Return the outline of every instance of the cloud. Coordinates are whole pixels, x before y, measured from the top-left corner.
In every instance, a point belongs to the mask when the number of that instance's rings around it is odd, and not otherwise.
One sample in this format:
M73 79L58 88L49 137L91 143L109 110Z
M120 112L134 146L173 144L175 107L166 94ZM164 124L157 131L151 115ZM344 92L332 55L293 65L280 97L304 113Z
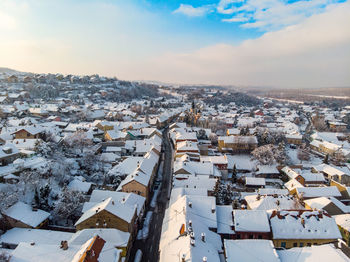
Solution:
M206 5L198 7L194 7L191 5L184 4L180 4L179 8L172 12L175 14L181 14L192 17L198 17L203 16L213 11L213 5Z
M247 40L237 46L222 44L211 46L197 50L191 53L171 53L150 61L139 68L134 68L138 79L143 79L182 83L228 84L237 85L271 86L290 87L313 87L350 86L350 31L347 27L350 23L350 3L343 3L326 9L324 13L311 16L299 24L287 27L278 31L269 32L256 39Z
M265 31L269 31L279 29L290 25L297 24L301 22L312 15L324 12L328 6L334 4L339 1L331 0L305 0L289 3L283 0L246 0L242 5L236 5L237 1L221 0L218 6L217 10L223 14L232 14L232 18L223 19L224 22L244 22L242 25L243 28L256 28Z
M221 14L230 14L234 13L237 9L238 8L234 5L238 3L244 2L244 0L220 0L220 1L217 6L217 12ZM231 19L227 19L225 20L229 20Z

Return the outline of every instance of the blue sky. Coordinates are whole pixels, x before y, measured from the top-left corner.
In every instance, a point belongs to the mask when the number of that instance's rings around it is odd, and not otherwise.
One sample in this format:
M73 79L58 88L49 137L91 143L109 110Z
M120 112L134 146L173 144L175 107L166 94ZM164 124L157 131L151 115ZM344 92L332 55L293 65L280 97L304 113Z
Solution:
M88 74L98 73L102 75L115 76L126 79L140 79L185 83L215 83L249 85L279 85L300 75L303 80L307 73L310 79L294 83L298 85L320 84L326 82L321 79L317 81L312 80L311 76L323 73L328 68L319 68L314 72L305 72L311 69L309 65L299 73L301 61L295 62L296 66L285 73L278 71L280 67L277 62L290 65L290 54L298 50L300 57L313 56L316 49L308 47L310 42L320 45L319 59L344 46L348 35L346 26L349 22L343 13L349 10L349 2L342 0L292 0L206 0L202 1L126 0L0 0L0 65L25 71ZM296 39L289 41L282 53L277 53L279 45L273 50L266 50L264 54L266 59L261 61L261 55L254 52L285 41L295 31ZM345 69L328 77L327 84L341 85L350 84ZM338 66L346 66L343 56L332 60ZM304 34L302 38L298 40L298 34ZM284 79L274 76L285 75ZM347 54L347 48L341 50ZM263 68L270 68L268 72Z

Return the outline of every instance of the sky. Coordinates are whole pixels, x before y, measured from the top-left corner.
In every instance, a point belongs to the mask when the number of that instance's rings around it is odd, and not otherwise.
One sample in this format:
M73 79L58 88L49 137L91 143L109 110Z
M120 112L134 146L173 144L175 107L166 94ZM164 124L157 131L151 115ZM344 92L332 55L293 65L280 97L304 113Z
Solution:
M204 0L200 1L170 0L0 0L0 67L7 67L27 72L76 74L80 75L93 74L112 76L125 80L144 80L186 84L216 84L240 86L297 88L318 87L350 87L350 0Z

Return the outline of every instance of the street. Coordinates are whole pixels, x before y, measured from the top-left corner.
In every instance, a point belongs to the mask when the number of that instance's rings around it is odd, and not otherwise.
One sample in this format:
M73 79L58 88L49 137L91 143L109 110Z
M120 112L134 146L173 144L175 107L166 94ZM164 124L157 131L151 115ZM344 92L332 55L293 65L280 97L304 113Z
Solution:
M143 240L135 240L131 252L129 261L134 261L135 254L138 249L141 249L143 254L142 259L143 262L153 262L158 261L158 248L160 240L162 225L163 220L168 201L168 197L170 193L171 187L172 177L171 179L172 171L172 162L173 158L172 153L172 146L169 140L168 135L168 129L163 130L163 145L164 153L163 174L161 188L158 197L157 201L157 205L153 208L149 206L146 211L153 211L153 216L149 228L149 234L147 239Z

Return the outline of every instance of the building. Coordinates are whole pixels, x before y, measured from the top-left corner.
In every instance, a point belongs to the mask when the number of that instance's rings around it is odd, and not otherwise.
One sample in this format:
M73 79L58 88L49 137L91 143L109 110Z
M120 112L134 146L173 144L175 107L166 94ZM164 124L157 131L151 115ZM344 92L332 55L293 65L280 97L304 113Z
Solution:
M31 228L41 228L47 225L50 213L44 211L36 208L34 208L30 205L26 204L22 202L18 202L12 206L4 211L2 213L7 222L10 227Z
M254 150L258 146L258 142L256 137L254 136L220 136L222 137L218 137L218 147L219 151L223 152L244 153L249 153Z
M280 211L274 210L270 216L270 221L273 241L275 247L288 248L325 244L335 242L341 237L339 230L335 221L332 217L325 212L321 211L303 210L290 210Z
M137 226L136 221L136 215L137 209L134 207L125 206L120 203L115 201L110 197L94 206L88 210L83 213L83 214L75 224L76 230L81 230L91 228L115 228L120 230L124 232L134 233Z

